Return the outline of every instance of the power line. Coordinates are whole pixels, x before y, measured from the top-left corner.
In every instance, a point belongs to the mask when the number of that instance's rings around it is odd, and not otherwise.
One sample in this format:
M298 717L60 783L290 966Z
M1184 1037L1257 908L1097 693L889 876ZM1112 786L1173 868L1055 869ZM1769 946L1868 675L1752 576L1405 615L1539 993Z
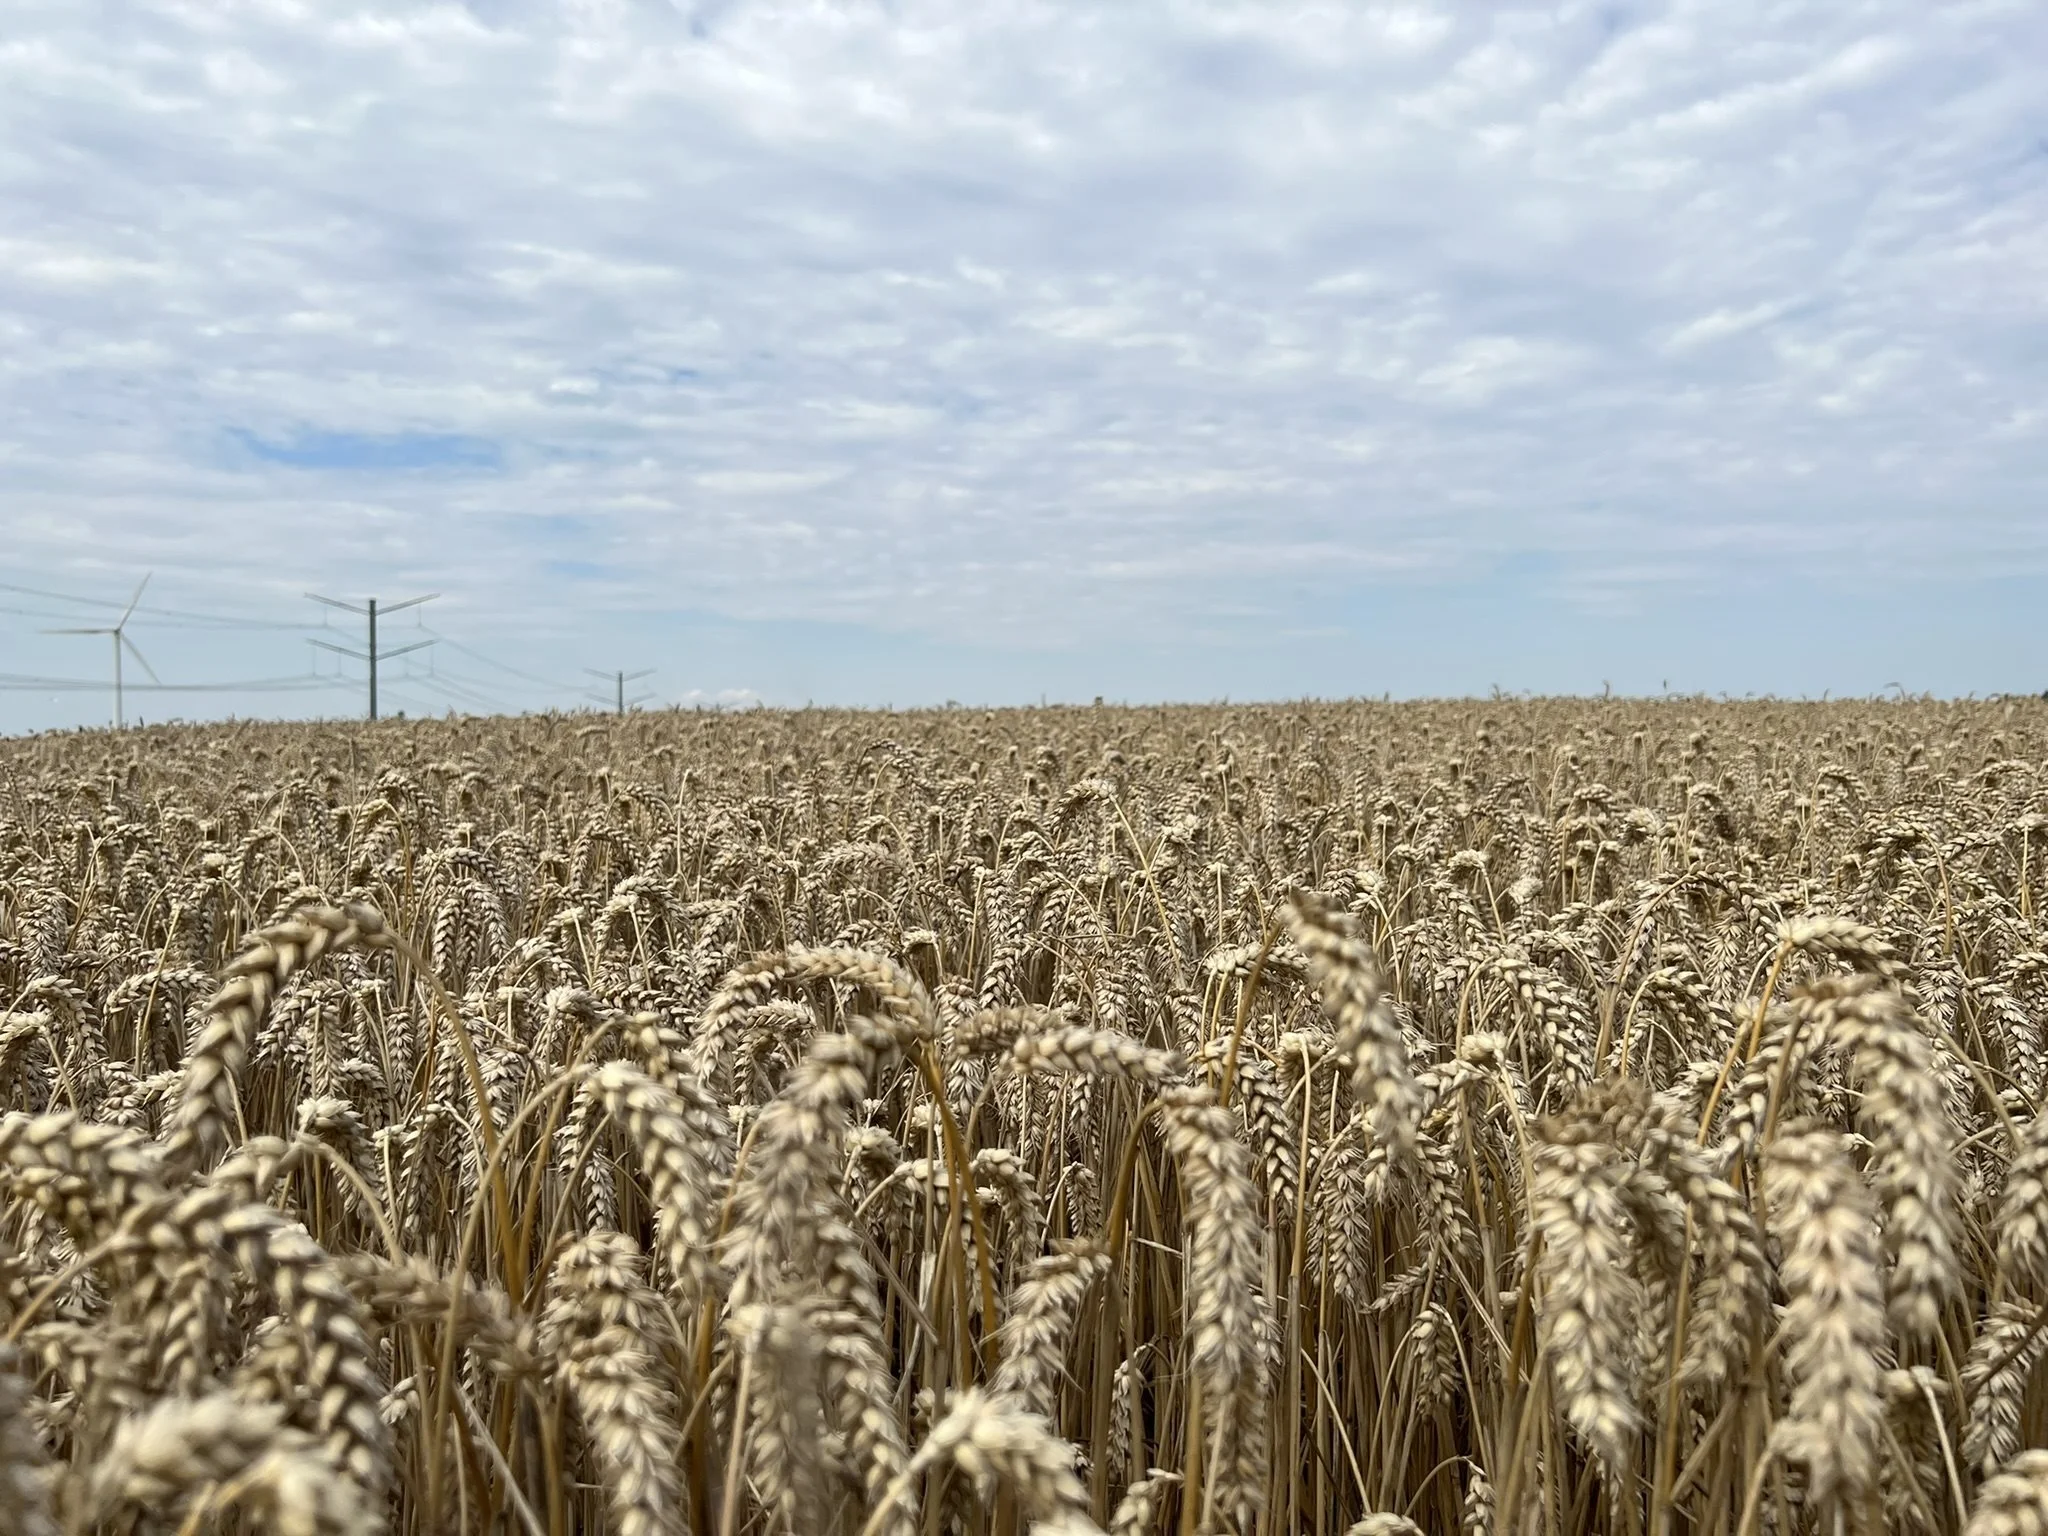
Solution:
M151 605L138 605L133 611L154 620L167 618L182 621L176 625L152 624L152 628L193 627L236 630L300 631L312 626L302 623L234 618ZM118 602L0 581L0 590L55 601L65 602L102 609L119 609L122 605ZM25 616L65 618L75 615L47 613L5 607L1 611L21 613Z
M583 685L562 683L537 676L462 644L427 626L423 626L428 634L454 650L516 678L551 691L563 693L582 693Z
M586 672L601 679L613 682L615 686L615 712L622 717L628 706L625 690L626 684L652 675L654 669L644 669L630 673L622 671L607 672L586 668ZM651 698L652 694L643 693L630 702L636 704ZM587 691L584 697L593 697L599 703L608 702L601 696Z
M489 711L512 712L523 706L504 695L505 684L433 667L424 675L391 676L383 668L390 660L432 647L445 647L503 677L555 696L593 697L585 685L541 675L505 661L422 624L423 639L393 649L383 643L377 620L434 600L440 594L428 594L390 605L371 598L360 604L310 592L305 596L323 605L360 616L366 622L365 645L360 649L316 635L306 637L311 645L366 666L368 718L377 719L380 692L403 692L412 699L425 692ZM0 593L16 593L33 602L0 603L0 613L59 620L87 620L93 633L121 632L113 641L148 666L124 631L148 622L151 627L226 630L304 631L325 626L233 618L141 602L141 589L127 605L74 592L0 580ZM122 718L119 700L122 691L216 693L327 691L347 685L342 678L316 676L248 679L215 683L164 684L151 673L154 684L96 683L87 679L22 673L0 673L0 691L115 692L115 719ZM628 695L627 686L652 672L586 669L609 685L601 702L621 712L652 698L653 694ZM43 604L74 605L87 612L66 612ZM103 612L109 621L103 626L93 621Z
M364 606L308 592L308 598L325 605L367 617L367 651L361 652L325 641L311 640L312 645L367 663L368 675L368 719L374 722L378 717L378 685L380 657L378 639L379 601L373 597ZM433 601L440 594L432 593L387 606L384 611L386 615ZM389 659L425 648L435 643L433 638L382 653Z
M436 669L424 674L409 674L387 681L387 688L399 686L427 686L456 697L474 701L494 710L505 711L509 707L502 698L459 674L447 674Z
M337 680L300 676L178 684L124 683L124 693L198 693L315 691L341 686ZM31 692L85 692L112 693L114 686L111 682L62 677L50 677L12 673L0 673L0 690Z
M30 608L7 604L0 604L0 613L24 617L75 621L84 616L77 613L43 608Z
M445 674L431 673L409 675L387 679L384 685L384 692L402 700L411 697L415 703L426 707L431 701L421 696L428 690L438 695L443 703L452 703L470 713L480 709L496 713L507 712L507 707L502 701L451 682Z

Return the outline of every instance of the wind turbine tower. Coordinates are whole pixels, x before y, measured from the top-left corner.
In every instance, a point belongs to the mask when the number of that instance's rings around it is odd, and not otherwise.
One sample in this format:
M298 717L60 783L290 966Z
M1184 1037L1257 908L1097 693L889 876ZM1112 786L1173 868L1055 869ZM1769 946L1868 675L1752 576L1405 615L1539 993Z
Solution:
M142 653L125 635L125 627L136 608L151 573L146 575L138 585L119 621L111 627L77 627L45 630L52 634L106 635L111 638L113 657L113 725L117 730L124 727L123 674L123 654L124 648L141 665L152 681L160 684L160 680Z

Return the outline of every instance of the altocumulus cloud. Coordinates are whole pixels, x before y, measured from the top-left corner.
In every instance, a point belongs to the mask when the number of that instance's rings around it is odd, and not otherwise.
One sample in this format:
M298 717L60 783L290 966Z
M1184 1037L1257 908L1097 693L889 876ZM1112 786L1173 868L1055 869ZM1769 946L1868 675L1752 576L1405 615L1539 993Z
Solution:
M739 644L882 635L868 662L961 643L1004 680L1000 657L1065 652L1074 689L1190 694L1380 685L1295 663L1329 645L1458 611L1466 671L1380 670L1404 686L1597 685L1568 650L1534 652L1516 626L1691 619L1794 578L1853 597L1931 581L1947 604L2048 569L2048 13L2032 3L1624 3L1519 5L843 3L474 0L468 6L268 0L10 3L0 49L0 517L19 566L58 578L151 565L188 584L280 606L303 588L444 587L473 634L573 635L580 613L683 613ZM759 672L671 679L674 691L815 683L876 699L973 687L938 671L857 686L770 656ZM1779 680L1716 675L1706 640L1658 657L1710 686ZM1488 652L1556 656L1553 672L1486 671Z

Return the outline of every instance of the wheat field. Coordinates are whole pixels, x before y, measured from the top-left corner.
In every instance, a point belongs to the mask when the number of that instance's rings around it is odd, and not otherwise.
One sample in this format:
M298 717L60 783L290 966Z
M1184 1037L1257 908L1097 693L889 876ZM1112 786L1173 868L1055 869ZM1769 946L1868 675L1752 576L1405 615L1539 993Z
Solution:
M2048 1532L2048 979L2048 704L2034 700L1813 703L1541 701L870 714L819 711L159 728L0 742L0 1531L1012 1536L1019 1532L1562 1533Z

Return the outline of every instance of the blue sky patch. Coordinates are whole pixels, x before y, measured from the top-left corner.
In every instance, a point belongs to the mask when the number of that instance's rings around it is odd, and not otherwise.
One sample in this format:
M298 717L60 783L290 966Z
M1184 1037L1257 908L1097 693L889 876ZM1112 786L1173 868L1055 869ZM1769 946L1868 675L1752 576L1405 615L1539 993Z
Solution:
M503 456L498 444L487 439L457 434L420 433L368 434L309 430L284 439L269 440L245 429L232 429L229 434L245 451L265 462L312 470L378 471L441 470L495 471L503 467Z

